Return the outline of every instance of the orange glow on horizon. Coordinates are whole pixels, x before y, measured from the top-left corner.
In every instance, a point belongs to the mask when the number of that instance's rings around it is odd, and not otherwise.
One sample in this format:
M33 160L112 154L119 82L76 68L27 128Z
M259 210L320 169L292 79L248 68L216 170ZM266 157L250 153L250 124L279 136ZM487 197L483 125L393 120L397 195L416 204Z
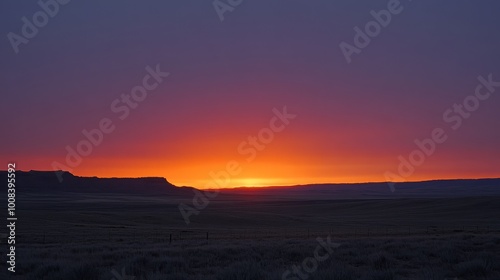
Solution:
M393 141L391 137L406 137L406 132L394 125L387 129L392 133L387 133L371 128L364 130L349 126L340 133L322 129L318 124L304 122L299 117L281 132L275 134L274 139L256 154L255 158L250 159L248 154L243 154L238 151L238 146L250 136L255 134L269 123L273 113L269 111L260 120L244 121L240 125L223 123L216 128L203 127L193 131L182 125L174 131L157 131L149 138L142 136L150 134L115 135L116 139L108 139L98 147L76 167L66 169L78 176L119 177L163 177L176 186L192 186L200 189L215 188L282 186L328 183L349 183L382 182L387 181L383 174L388 171L397 173L399 154L406 157L415 147L412 141ZM482 178L500 178L500 152L479 148L469 150L455 147L452 139L448 144L437 147L436 153L426 159L425 163L416 167L414 173L406 178L406 181L419 181L441 179ZM10 155L18 164L20 170L52 170L53 156L45 154L39 157ZM230 177L230 181L225 184L216 184L210 173L226 172L228 162L238 162L239 173ZM65 163L65 155L61 153L56 159L61 163Z
M191 186L199 189L218 188L282 186L335 183L351 183L382 182L386 181L383 175L385 171L397 169L397 162L389 158L382 161L381 158L340 160L328 164L317 159L297 158L283 156L282 158L262 155L253 162L249 163L239 160L241 171L237 176L230 176L230 180L226 185L221 185L209 175L211 171L215 173L225 172L224 167L228 161L214 160L201 161L196 164L187 162L181 165L159 159L139 160L130 160L103 158L90 158L75 170L70 170L75 176L119 177L163 177L176 186ZM478 165L475 169L470 170L463 167L460 162L451 163L446 161L447 168L443 168L442 161L431 162L424 166L417 168L414 174L406 179L406 181L421 181L443 179L460 179L499 178L500 174L492 168L488 169ZM20 170L50 170L43 167L25 168L21 159L18 165Z

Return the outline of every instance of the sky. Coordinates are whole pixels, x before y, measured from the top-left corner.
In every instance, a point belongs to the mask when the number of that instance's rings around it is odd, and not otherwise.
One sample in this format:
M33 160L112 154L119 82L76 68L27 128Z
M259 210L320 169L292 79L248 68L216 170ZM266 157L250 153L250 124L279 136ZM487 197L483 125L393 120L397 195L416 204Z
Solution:
M201 188L247 186L290 185L316 183L430 180L434 179L500 177L500 86L488 87L477 79L500 81L500 22L498 1L364 1L294 0L278 1L256 0L221 2L203 1L70 1L65 4L42 0L52 15L44 17L42 7L35 1L1 1L0 33L5 37L0 43L1 122L0 157L3 165L13 161L19 170L47 170L64 169L80 176L121 177L162 176L174 184ZM392 18L370 34L368 44L355 44L356 26L366 34L366 25L374 20L371 10ZM140 94L146 78L150 89L135 101L124 102L123 95ZM346 57L340 46L342 41L357 50ZM82 132L99 130L93 144ZM23 20L24 16L30 23L39 22L35 33ZM458 113L455 104L472 110ZM420 149L415 139L428 144ZM474 96L478 85L482 100ZM258 144L251 144L249 137L256 137ZM283 120L284 109L291 118Z

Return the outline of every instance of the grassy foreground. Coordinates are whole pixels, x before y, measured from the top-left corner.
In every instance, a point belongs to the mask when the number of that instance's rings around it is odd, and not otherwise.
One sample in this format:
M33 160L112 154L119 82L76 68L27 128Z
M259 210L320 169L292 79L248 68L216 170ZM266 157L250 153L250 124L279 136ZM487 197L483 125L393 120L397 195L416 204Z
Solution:
M171 279L228 279L255 280L278 279L336 279L340 280L361 279L500 279L500 236L493 234L470 234L458 233L445 236L434 236L387 238L332 239L339 247L333 248L330 254L325 250L321 251L322 261L311 262L318 244L316 238L302 239L224 240L202 241L187 240L171 243L140 242L68 244L35 244L19 249L18 273L9 279L51 279L55 280L88 279L146 279L150 280ZM293 274L293 266L300 267L300 274ZM283 273L288 270L292 272L283 278Z

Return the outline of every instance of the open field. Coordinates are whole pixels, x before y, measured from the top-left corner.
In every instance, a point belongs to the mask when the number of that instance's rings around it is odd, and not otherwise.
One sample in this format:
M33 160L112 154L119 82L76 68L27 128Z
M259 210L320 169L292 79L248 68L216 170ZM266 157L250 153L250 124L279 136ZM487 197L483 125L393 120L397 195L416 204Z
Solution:
M447 279L500 279L500 197L313 200L290 201L223 193L213 200L197 215L191 216L191 225L186 225L178 209L179 202L189 203L191 197L179 196L143 196L124 194L61 193L51 195L47 194L27 193L18 195L17 264L18 273L11 279L120 279L113 272L121 274L122 270L138 279L282 279L283 273L294 265L301 265L303 260L314 255L318 237L340 244L339 248L334 248L327 260L320 262L308 279ZM301 279L289 275L287 279Z
M118 273L123 276L133 276L137 278L114 278L123 279L280 279L286 270L292 270L293 266L308 267L308 279L447 279L500 279L500 237L496 234L466 234L460 233L420 237L362 238L333 238L332 241L339 244L324 261L317 262L317 269L303 264L304 260L313 256L318 243L314 238L266 239L226 239L205 241L187 240L172 242L151 242L147 239L139 242L80 242L60 244L27 244L21 247L19 254L19 264L17 276L11 279L111 279ZM325 240L328 236L319 236ZM284 279L299 279L290 277Z
M186 224L178 208L180 202L189 203L191 197L163 196L139 196L112 194L61 194L52 196L32 194L28 196L21 195L19 199L18 214L25 220L17 235L28 234L31 240L41 240L45 234L45 241L50 243L50 237L55 238L60 242L67 240L75 241L88 239L139 238L145 237L163 239L167 238L180 239L185 231L184 238L205 239L208 231L211 238L248 238L258 236L292 237L319 234L330 234L343 237L377 235L375 236L429 234L437 232L500 232L500 197L425 198L385 199L329 200L270 201L256 198L249 200L243 195L221 195L214 199L197 215L190 216L190 225Z
M116 280L193 279L239 279L244 280L291 279L500 279L500 197L497 179L444 181L398 184L396 192L390 192L385 184L378 183L351 185L322 185L281 188L223 190L215 197L208 199L197 215L190 215L188 225L178 208L180 204L194 206L193 198L199 193L190 188L177 188L161 178L131 179L106 179L75 177L68 173L64 184L56 184L53 173L28 172L19 174L19 186L16 191L16 274L7 273L5 268L0 273L1 279L112 279ZM1 240L2 252L7 252L7 243ZM0 212L0 218L6 220L6 212Z

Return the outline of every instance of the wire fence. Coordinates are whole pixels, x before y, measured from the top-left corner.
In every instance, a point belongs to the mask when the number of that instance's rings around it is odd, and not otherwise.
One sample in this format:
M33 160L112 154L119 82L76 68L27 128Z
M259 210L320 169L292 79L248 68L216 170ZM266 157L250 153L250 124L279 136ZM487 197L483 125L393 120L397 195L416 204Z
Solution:
M470 225L438 226L388 226L360 225L354 226L350 225L327 228L306 228L252 229L177 229L167 228L163 229L153 228L131 227L89 227L78 230L65 230L22 232L16 233L16 238L20 243L29 244L94 243L102 242L163 243L171 243L194 240L254 240L277 239L313 239L319 236L330 236L334 238L383 238L411 236L418 237L457 234L500 234L500 226ZM6 236L0 236L1 239L6 239Z

